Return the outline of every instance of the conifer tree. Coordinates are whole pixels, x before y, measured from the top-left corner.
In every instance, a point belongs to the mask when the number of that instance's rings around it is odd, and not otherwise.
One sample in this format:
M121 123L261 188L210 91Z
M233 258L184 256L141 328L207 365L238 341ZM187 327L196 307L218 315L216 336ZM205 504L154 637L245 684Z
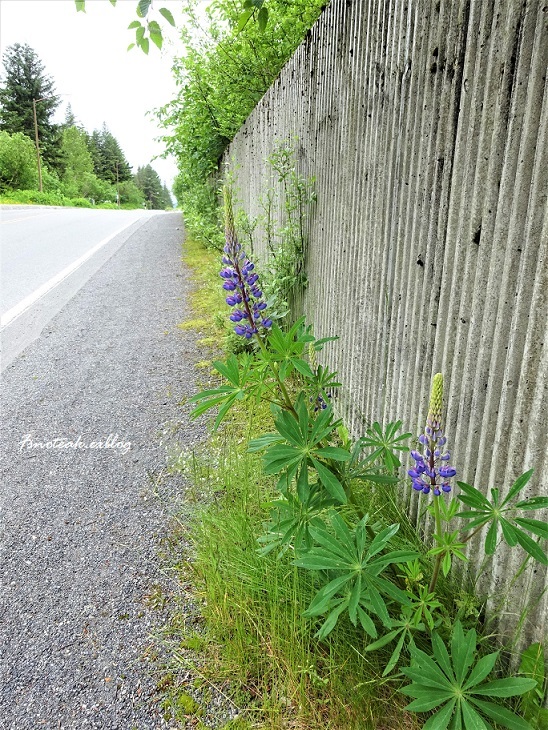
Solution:
M0 129L11 134L22 133L34 141L35 137L33 105L33 99L36 103L36 114L40 148L43 160L54 167L58 167L60 162L59 152L60 136L60 127L51 121L54 113L60 102L59 96L55 92L54 80L46 74L44 65L34 50L27 44L16 43L7 48L3 56L4 71L2 84L0 88Z

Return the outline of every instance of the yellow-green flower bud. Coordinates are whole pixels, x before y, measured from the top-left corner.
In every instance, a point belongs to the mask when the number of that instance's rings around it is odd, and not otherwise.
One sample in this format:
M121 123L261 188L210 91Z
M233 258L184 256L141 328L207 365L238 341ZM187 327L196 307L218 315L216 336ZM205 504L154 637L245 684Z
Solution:
M429 427L434 431L437 431L441 429L442 420L443 398L443 376L440 372L434 375L432 383L430 402L427 422Z

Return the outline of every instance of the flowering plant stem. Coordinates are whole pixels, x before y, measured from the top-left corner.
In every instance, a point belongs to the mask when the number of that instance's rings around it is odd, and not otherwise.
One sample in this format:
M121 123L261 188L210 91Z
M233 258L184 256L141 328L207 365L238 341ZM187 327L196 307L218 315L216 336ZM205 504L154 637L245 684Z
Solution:
M429 592L433 594L437 583L440 569L445 553L441 552L437 554L429 587ZM439 502L436 498L433 502L434 507L435 525L436 534L441 538L442 532L441 518ZM430 460L433 461L433 455Z

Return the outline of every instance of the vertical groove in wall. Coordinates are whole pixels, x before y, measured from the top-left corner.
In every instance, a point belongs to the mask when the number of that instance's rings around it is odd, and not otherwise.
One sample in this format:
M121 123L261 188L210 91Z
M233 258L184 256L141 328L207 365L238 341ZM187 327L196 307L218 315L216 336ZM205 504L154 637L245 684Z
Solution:
M335 405L356 435L373 421L403 420L407 431L422 429L432 374L442 370L446 380L447 429L460 478L485 490L498 485L504 494L520 472L536 469L527 492L547 494L548 364L546 345L548 310L548 95L546 80L548 7L539 0L509 3L505 0L333 0L234 140L226 157L232 159L242 206L252 218L261 214L260 200L274 181L264 161L280 143L294 137L299 172L316 178L317 200L306 223L308 287L298 302L318 336L339 334L340 340L320 354L323 362L338 370L344 384ZM518 625L521 612L527 608L522 641L543 639L548 625L546 570L532 564L523 574L500 612L499 631L509 633ZM483 587L498 599L523 559L522 550L502 548L483 580ZM484 561L481 535L469 546L472 571ZM256 241L259 256L266 257L265 237L258 229ZM411 513L419 519L417 496L408 494ZM283 210L278 206L274 219L283 222Z

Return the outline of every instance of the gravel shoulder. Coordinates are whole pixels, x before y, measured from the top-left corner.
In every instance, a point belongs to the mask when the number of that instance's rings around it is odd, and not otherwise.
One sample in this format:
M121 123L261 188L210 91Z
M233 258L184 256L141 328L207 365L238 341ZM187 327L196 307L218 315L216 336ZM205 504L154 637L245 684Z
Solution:
M151 630L162 620L159 613L147 607L144 597L160 579L156 550L169 525L159 501L151 498L149 477L165 466L165 449L161 442L161 432L178 429L177 440L190 445L203 437L199 426L187 421L188 410L177 405L193 392L198 355L194 335L176 328L184 316L189 283L180 259L182 223L179 213L157 215L135 233L58 314L42 334L3 374L0 438L0 729L13 730L105 728L109 730L141 730L166 727L150 699L155 687L144 662ZM87 447L39 448L56 438Z

